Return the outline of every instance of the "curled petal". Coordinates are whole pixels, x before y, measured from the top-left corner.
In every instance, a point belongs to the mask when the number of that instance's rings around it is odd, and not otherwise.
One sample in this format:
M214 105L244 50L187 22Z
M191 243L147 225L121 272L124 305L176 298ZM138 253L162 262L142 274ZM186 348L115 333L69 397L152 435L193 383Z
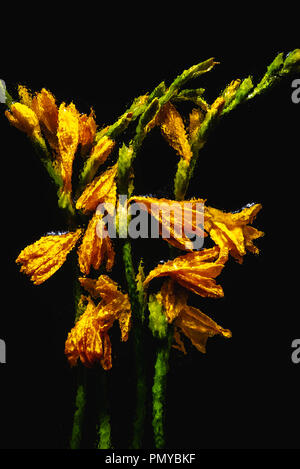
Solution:
M106 275L102 275L97 279L79 278L80 284L96 298L101 298L97 306L90 297L86 309L68 335L65 347L65 352L71 365L75 365L79 357L84 365L89 366L98 361L106 371L112 367L111 355L111 345L108 333L109 329L113 326L114 321L118 320L121 331L121 340L126 342L130 330L131 314L131 308L127 293L123 294L119 289L117 284Z
M84 147L89 147L94 141L96 133L97 126L96 125L95 118L96 117L92 109L89 115L85 114L80 115L79 120L79 143Z
M74 366L77 362L79 357L81 361L85 366L92 366L96 361L100 361L103 357L103 349L102 336L98 330L98 327L96 317L96 307L93 301L89 298L88 304L84 313L80 317L73 328L69 333L65 345L65 353L71 366Z
M209 234L215 243L222 249L227 248L233 257L241 263L245 254L247 249L255 254L259 252L258 248L253 245L252 240L261 237L264 233L248 225L252 223L257 214L262 208L261 204L252 204L238 212L232 213L225 213L220 210L210 207L205 207L205 229Z
M18 85L18 94L20 99L20 103L24 104L25 105L30 108L32 107L32 95L30 91L26 87L22 85Z
M55 273L65 261L68 253L73 249L79 238L83 230L79 229L76 231L58 235L50 235L42 237L41 239L23 249L16 260L16 262L22 264L21 271L29 275L34 284L38 285L42 283Z
M192 307L186 305L182 310L180 314L176 319L174 324L190 339L192 343L197 349L203 353L206 353L206 343L208 338L218 334L229 339L232 335L230 330L223 328L206 315L196 308Z
M181 116L175 107L171 102L167 102L159 113L159 120L161 131L163 135L166 140L177 152L181 156L187 161L189 162L192 156L192 152L190 146L186 133L183 121Z
M173 279L167 279L164 283L161 289L160 294L160 298L166 315L169 323L171 323L177 318L183 307L186 303L188 295L188 291L178 286Z
M83 211L85 213L89 211L94 211L100 203L105 201L106 199L110 197L110 193L112 190L115 195L115 187L114 183L116 175L117 169L117 164L107 170L98 177L93 180L87 187L78 199L76 204L76 208Z
M161 265L159 265L149 273L144 282L145 286L154 278L165 276L169 276L182 286L195 293L205 297L221 297L224 295L222 287L216 284L214 278L218 276L221 272L227 259L227 251L220 252L218 247L197 251L178 257Z
M134 202L138 204L142 210L147 210L150 215L158 222L159 235L170 244L182 250L191 251L195 248L196 243L190 240L194 237L202 239L205 235L203 228L204 220L204 199L194 199L187 201L180 201L165 199L160 199L149 197L140 197L134 196L129 199L129 203Z
M92 218L89 223L81 244L78 250L78 257L80 269L81 272L86 275L90 273L90 268L93 267L97 271L105 258L106 258L106 267L108 271L113 267L115 255L111 240L108 235L105 237L98 236L97 229L98 224L101 223L101 215L96 213Z

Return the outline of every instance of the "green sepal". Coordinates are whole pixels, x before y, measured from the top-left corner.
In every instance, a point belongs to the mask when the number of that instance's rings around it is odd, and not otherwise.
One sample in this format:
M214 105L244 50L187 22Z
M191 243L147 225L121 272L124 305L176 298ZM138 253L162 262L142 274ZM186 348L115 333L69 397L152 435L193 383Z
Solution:
M228 106L224 107L224 108L221 114L222 115L226 114L231 111L237 106L246 100L250 92L253 87L253 84L251 76L249 76L242 81L235 94L233 99L231 101Z
M178 164L176 173L174 181L174 195L176 200L179 201L183 200L185 196L189 182L189 163L183 158L181 158Z
M251 99L258 94L261 94L275 84L280 78L279 74L283 66L284 62L283 57L283 53L279 53L275 58L272 63L268 66L267 71L261 80L254 89L247 99Z
M179 90L190 80L197 78L203 74L209 72L217 63L214 58L210 58L205 61L195 65L184 71L179 75L175 79L170 86L165 94L160 100L161 105L165 104L165 103L178 94Z
M60 190L58 192L58 206L62 209L67 211L68 212L73 216L75 213L75 212L71 195L69 192L65 192Z
M141 315L142 321L143 322L145 318L144 314L147 307L147 302L146 298L147 298L146 292L144 288L143 283L145 279L145 275L144 271L143 260L141 259L139 264L137 276L136 274L136 285L139 301L141 311Z
M128 191L130 179L130 171L133 159L134 154L132 145L126 146L124 142L121 148L120 146L119 153L118 163L117 180L118 191L120 195L121 194L128 195Z

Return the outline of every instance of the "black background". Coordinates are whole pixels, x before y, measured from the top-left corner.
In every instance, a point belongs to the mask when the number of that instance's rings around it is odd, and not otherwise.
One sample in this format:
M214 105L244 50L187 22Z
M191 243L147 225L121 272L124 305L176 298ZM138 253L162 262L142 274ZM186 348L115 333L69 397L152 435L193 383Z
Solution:
M217 337L208 341L206 356L189 346L187 356L174 349L171 354L166 409L167 448L205 449L238 448L299 448L299 366L291 362L292 341L300 336L298 297L298 211L299 105L291 102L291 79L287 79L269 93L258 97L230 114L214 132L202 153L188 195L206 198L209 205L228 211L236 210L250 202L262 202L263 208L254 225L265 232L265 237L255 242L261 249L259 257L248 253L242 266L231 260L218 279L224 289L225 297L219 300L193 299L202 310L234 333L230 341ZM38 162L26 137L7 123L2 105L0 115L2 202L2 309L0 317L0 338L5 340L7 348L7 363L1 366L1 449L62 449L68 447L74 403L75 372L69 368L64 355L64 340L73 323L71 268L70 260L46 283L37 287L19 273L14 261L21 249L49 231L66 228L57 206L55 190ZM256 45L253 36L228 38L225 28L215 31L212 39L198 26L179 33L175 23L169 23L169 29L153 20L147 30L140 21L120 28L113 21L106 33L99 26L90 36L70 28L64 33L60 24L62 40L43 42L48 30L39 31L29 50L21 35L17 44L9 49L1 63L1 76L12 93L19 82L37 91L44 87L51 90L60 102L73 100L80 112L88 112L93 105L99 125L114 122L135 97L151 90L164 79L168 85L185 68L213 56L221 63L214 70L197 82L197 86L205 87L207 99L211 102L232 79L251 75L256 83L279 51L287 52L299 46L299 42L283 40L283 35L274 35ZM113 330L113 366L110 383L115 448L127 448L133 407L133 366L131 344L119 344L118 330ZM170 196L177 156L154 131L146 140L143 151L136 163L136 193ZM167 258L168 248L149 241L137 242L137 255L149 256L147 268L152 268L162 258ZM98 418L91 407L88 411L89 421L84 439L84 448L94 448L93 427ZM90 392L93 399L97 394L97 374L99 370L91 370ZM149 449L153 446L149 418L144 446ZM150 386L153 367L151 349L146 366ZM36 50L38 38L42 47Z

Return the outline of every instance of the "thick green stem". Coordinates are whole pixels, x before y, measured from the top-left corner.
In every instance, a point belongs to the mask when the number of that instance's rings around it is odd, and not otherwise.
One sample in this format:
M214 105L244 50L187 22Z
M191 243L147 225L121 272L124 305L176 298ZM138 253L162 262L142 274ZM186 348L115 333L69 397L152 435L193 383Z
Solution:
M165 440L164 421L165 413L166 393L167 375L169 367L169 357L172 338L172 328L170 327L166 338L162 340L157 351L155 366L154 379L152 390L153 414L152 425L153 425L155 448L165 448Z
M143 438L144 430L146 399L147 390L145 369L143 343L143 307L140 303L139 295L136 282L136 277L133 265L131 253L131 246L130 241L126 239L123 246L123 258L128 289L132 310L133 331L135 352L137 389L136 392L136 406L133 430L132 448L137 449L141 448Z

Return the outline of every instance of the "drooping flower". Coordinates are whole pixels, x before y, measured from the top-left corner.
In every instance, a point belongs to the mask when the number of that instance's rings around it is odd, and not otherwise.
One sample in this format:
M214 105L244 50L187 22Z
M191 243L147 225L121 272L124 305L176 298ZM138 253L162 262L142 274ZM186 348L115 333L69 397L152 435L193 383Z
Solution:
M174 324L175 328L174 333L174 337L176 344L174 347L186 353L185 347L180 337L180 331L187 337L188 337L194 346L203 353L206 353L206 343L208 338L218 334L228 338L232 335L230 331L220 326L209 317L196 308L187 305L187 292L180 287L176 287L175 283L171 278L165 282L158 296L159 300L163 306L163 309L169 322Z
M41 284L55 273L65 261L68 253L74 248L82 232L82 229L78 229L74 232L69 232L64 234L50 235L44 236L34 243L22 250L15 262L22 264L21 271L30 276L32 282L37 285Z
M104 172L99 176L94 179L86 188L78 199L76 204L76 208L83 211L85 213L91 211L95 211L97 207L101 203L106 202L112 204L114 207L116 203L116 186L115 179L117 171L117 164L116 164Z
M204 249L201 251L195 251L176 258L158 266L149 273L144 282L145 287L154 278L166 276L170 277L182 286L191 291L203 297L224 297L222 286L216 284L215 279L221 272L228 257L227 249L221 250L216 246L209 249Z
M233 213L225 213L220 210L210 207L205 207L205 229L209 234L213 241L222 249L227 248L233 257L240 263L241 263L247 250L258 255L259 249L253 244L252 240L262 237L264 233L248 225L252 223L255 217L262 207L261 204L252 204L254 205L247 206L239 212Z
M92 267L96 270L99 268L105 258L106 258L106 270L110 271L114 263L115 253L112 244L112 242L107 233L105 233L103 226L100 234L100 225L103 225L102 218L102 216L96 212L91 219L86 230L81 244L78 250L78 256L80 271L87 276L90 272L90 268Z
M75 365L79 357L83 365L92 366L95 362L99 362L106 371L112 367L111 350L111 343L108 335L108 331L112 326L115 320L118 320L121 332L121 341L127 341L130 328L131 312L131 308L127 293L123 294L119 289L118 284L105 275L102 275L97 279L80 278L79 280L82 286L96 299L101 298L97 305L89 297L87 307L84 313L82 314L69 334L65 346L65 352L71 365Z
M204 219L204 199L195 199L187 201L180 201L165 199L160 199L149 197L142 197L134 196L129 199L129 203L134 202L139 205L142 210L147 210L150 215L158 222L159 235L170 244L182 250L191 251L202 246L205 234L203 229ZM192 237L195 240L191 241Z

